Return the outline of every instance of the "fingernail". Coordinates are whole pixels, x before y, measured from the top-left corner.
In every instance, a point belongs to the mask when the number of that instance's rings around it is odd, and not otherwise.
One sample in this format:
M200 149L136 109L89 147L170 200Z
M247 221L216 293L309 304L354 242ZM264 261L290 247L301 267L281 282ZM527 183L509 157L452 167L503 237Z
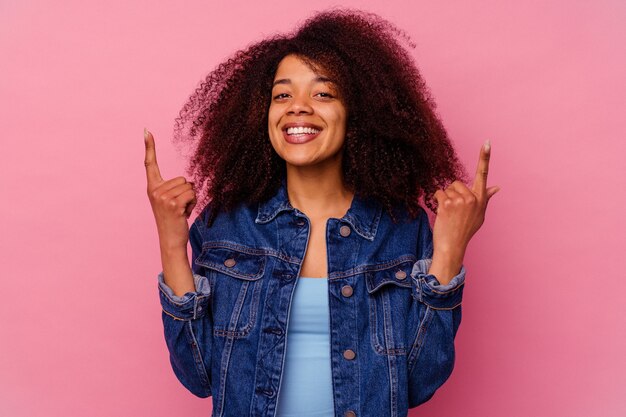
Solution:
M490 140L487 140L484 144L484 148L486 152L489 152L490 150Z
M148 131L144 126L144 140L147 140L148 138Z

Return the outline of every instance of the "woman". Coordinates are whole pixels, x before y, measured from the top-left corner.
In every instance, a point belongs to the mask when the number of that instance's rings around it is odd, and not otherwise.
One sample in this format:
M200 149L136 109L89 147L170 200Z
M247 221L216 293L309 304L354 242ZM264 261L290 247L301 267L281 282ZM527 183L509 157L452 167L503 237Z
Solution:
M164 182L159 173L152 134L145 133L148 193L158 227L163 271L158 277L165 336L173 369L182 384L199 397L212 396L214 416L406 416L409 409L427 401L451 374L454 361L454 338L461 319L461 302L465 273L462 263L467 243L482 224L488 200L499 188L486 186L490 144L483 145L474 182L469 188L461 180L464 174L416 66L395 38L403 33L378 16L352 10L335 10L314 15L292 34L267 39L237 53L210 74L186 104L177 120L177 138L198 140L189 170L195 182L179 177ZM202 193L202 211L188 230L187 219L198 202L195 189ZM438 213L431 233L426 213L418 204L420 198ZM187 258L187 240L192 247L192 267Z

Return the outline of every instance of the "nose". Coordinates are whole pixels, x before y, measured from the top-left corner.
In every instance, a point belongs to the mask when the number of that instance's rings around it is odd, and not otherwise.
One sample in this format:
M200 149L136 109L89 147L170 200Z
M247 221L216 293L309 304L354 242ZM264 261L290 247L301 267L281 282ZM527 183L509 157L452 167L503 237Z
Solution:
M288 111L289 114L309 114L312 112L312 108L310 104L308 96L305 94L298 94L300 95L295 95L289 106Z

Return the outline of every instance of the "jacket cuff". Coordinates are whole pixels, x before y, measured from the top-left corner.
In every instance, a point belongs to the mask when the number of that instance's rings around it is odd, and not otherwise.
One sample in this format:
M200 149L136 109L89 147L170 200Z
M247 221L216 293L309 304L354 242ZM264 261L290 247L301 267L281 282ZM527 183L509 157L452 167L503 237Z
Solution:
M211 292L209 281L206 277L198 274L193 274L196 291L186 293L182 296L176 296L171 289L164 281L163 271L158 274L158 284L160 300L161 305L164 312L175 319L180 320L194 320L203 317L208 311Z
M431 259L423 259L416 262L413 267L411 274L413 285L413 297L417 300L426 304L434 309L453 309L461 304L465 278L465 269L462 265L460 271L447 285L441 285L435 276L427 273L433 260Z

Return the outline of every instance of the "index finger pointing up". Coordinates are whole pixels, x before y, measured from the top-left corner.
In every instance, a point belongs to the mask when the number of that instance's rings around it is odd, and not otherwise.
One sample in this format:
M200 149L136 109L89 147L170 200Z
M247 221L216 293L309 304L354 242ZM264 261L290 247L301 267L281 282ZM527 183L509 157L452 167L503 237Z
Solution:
M158 166L156 158L155 144L154 139L152 135L148 130L144 128L145 150L145 158L144 162L146 170L148 185L159 183L163 181Z
M481 195L486 192L486 187L489 167L490 151L490 141L486 141L483 145L480 152L479 160L472 188L474 192L475 192Z

